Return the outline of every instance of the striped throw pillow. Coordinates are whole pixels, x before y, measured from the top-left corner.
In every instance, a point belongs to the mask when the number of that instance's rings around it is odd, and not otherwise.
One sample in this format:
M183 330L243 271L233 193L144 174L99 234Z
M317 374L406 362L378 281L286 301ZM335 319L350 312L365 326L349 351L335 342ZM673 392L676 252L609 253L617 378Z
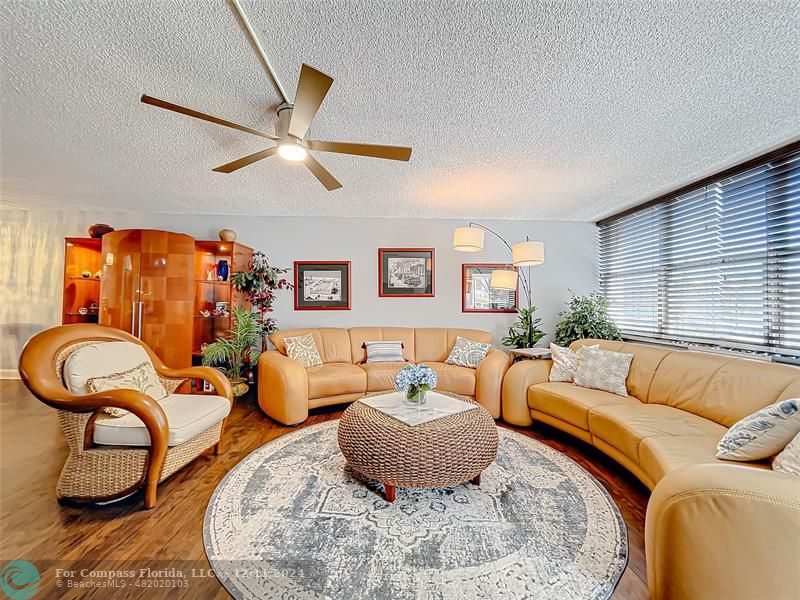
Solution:
M368 341L364 343L366 350L367 358L366 363L383 362L404 362L403 351L403 343L400 341Z

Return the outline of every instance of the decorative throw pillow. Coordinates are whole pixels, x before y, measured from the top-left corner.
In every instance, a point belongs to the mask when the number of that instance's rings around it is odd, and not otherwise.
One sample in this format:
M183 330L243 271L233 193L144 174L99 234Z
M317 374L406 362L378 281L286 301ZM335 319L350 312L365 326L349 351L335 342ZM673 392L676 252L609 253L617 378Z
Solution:
M118 389L131 389L139 391L158 401L163 399L168 395L160 380L154 368L150 362L144 362L123 372L89 378L86 383L87 388L92 393ZM106 407L102 410L113 417L122 417L130 412L116 407Z
M793 438L800 433L800 398L780 400L742 419L733 425L718 443L716 457L720 459L743 461L750 461L764 459L775 455L782 451Z
M800 434L797 434L776 457L772 464L773 470L795 475L800 475Z
M575 385L607 391L622 396L628 396L626 385L626 379L628 375L633 355L624 353L603 350L598 347L582 347L577 351L578 363L574 378Z
M312 334L310 333L300 336L288 337L284 340L286 347L288 357L298 362L306 368L318 365L323 364L321 357L317 348Z
M403 343L400 341L368 341L363 344L366 349L367 363L384 362L404 362L403 351Z
M445 362L452 365L473 368L477 368L480 363L489 351L492 344L475 342L458 336L453 348L450 353Z
M577 351L574 351L567 347L562 347L552 343L549 346L553 362L549 376L549 382L573 382L578 363L578 356ZM589 348L599 348L599 345L586 346Z

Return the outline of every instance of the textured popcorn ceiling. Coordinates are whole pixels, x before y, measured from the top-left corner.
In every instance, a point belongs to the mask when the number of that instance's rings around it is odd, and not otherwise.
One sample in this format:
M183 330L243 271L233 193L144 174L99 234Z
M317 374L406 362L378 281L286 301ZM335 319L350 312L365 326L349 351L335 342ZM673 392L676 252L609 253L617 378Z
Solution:
M5 199L69 203L135 210L226 214L509 218L594 220L800 136L800 15L796 1L560 2L509 0L473 1L241 0L291 97L302 61L331 74L336 80L311 130L314 138L413 146L411 163L317 153L317 157L345 186L330 194L303 168L272 158L226 176L210 169L265 147L264 140L141 104L138 96L146 93L271 132L278 98L225 0L3 0L0 6L2 33L2 184Z

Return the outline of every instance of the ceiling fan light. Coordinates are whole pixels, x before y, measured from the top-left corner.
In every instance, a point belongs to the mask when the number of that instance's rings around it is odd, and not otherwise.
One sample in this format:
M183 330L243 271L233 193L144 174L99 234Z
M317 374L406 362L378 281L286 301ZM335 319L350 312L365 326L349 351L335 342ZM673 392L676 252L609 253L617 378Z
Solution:
M301 162L307 157L308 153L305 147L300 144L293 142L284 142L278 145L278 153L280 157L288 161L295 162Z
M452 246L454 250L462 252L478 252L483 250L484 242L484 230L476 227L459 227L454 230Z
M543 242L537 241L528 241L514 244L512 247L512 262L515 267L530 266L536 266L544 263L544 246Z
M490 288L505 290L517 290L517 285L518 275L516 270L502 269L496 269L491 271Z

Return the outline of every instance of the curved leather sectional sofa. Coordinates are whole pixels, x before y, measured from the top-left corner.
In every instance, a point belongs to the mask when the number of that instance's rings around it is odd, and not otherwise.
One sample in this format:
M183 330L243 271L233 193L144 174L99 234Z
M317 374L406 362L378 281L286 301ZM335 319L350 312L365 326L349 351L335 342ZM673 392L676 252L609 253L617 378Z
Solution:
M523 427L539 421L566 432L598 448L625 467L653 491L646 512L646 551L649 589L653 600L712 598L796 598L800 587L798 560L800 521L800 480L795 476L772 471L768 462L739 463L715 459L716 444L733 423L780 399L800 397L800 368L698 352L676 351L648 345L599 340L578 340L571 349L598 343L603 349L634 354L626 384L629 397L559 382L548 382L551 360L528 360L511 366L503 383L503 420Z
M352 402L370 392L394 390L394 374L408 362L388 362L366 363L365 341L403 341L403 357L410 362L427 364L437 373L438 381L437 389L452 392L475 399L486 408L495 419L500 417L502 380L510 364L508 354L493 348L475 370L444 363L458 336L481 343L491 343L493 337L488 332L471 329L376 327L347 328L318 328L282 330L271 335L269 339L276 349L261 354L259 361L258 401L263 411L278 422L288 425L299 424L307 419L309 408ZM312 333L324 364L307 368L286 356L285 338Z

